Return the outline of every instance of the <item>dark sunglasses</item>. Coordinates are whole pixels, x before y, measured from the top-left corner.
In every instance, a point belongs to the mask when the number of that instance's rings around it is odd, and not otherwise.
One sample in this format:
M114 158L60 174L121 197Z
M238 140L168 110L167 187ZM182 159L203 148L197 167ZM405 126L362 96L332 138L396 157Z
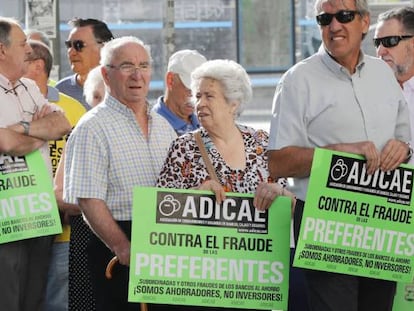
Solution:
M72 40L74 41L67 40L66 42L65 40L65 45L67 48L68 49L73 47L77 52L81 52L83 48L87 46L84 41L80 40ZM102 44L102 42L101 41L97 41L98 44Z
M334 14L328 13L324 13L316 16L316 20L319 25L321 26L325 26L329 25L332 21L334 16L338 22L339 22L343 24L348 23L354 20L356 14L360 14L360 11L342 10Z
M382 46L386 48L390 48L394 47L398 45L400 41L408 39L414 37L413 35L404 35L402 36L390 36L379 38L374 38L373 41L375 48L378 48L382 43Z
M72 41L68 40L64 42L67 49L72 48L76 50L77 52L81 52L82 50L86 45L84 41L80 40L74 40Z

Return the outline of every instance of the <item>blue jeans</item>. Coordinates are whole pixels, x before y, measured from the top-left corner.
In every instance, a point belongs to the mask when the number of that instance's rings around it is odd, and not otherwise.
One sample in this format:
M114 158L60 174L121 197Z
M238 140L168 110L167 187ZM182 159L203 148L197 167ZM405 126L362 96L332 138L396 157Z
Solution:
M45 306L45 311L68 311L68 279L69 249L69 242L55 242L52 247L52 251L48 275Z

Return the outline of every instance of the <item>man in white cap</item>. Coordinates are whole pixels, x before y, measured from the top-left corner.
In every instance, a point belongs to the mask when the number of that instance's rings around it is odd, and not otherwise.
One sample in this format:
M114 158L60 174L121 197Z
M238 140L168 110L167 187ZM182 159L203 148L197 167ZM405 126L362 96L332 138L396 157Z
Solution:
M203 63L207 61L205 57L195 50L190 50L186 49L175 52L170 58L165 79L166 90L164 95L159 97L156 104L152 109L165 118L175 130L178 136L198 128L199 124L198 120L194 112L194 105L191 98L191 72Z

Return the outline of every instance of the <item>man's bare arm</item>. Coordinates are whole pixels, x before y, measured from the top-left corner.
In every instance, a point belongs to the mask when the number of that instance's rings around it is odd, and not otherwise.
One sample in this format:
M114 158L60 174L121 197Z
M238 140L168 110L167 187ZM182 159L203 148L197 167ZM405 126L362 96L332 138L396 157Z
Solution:
M46 140L53 140L58 139L69 133L71 130L71 126L69 122L65 116L63 112L53 112L40 119L33 121L31 125L31 131L29 134L32 136Z
M271 177L276 180L282 177L298 177L300 178L309 176L313 158L314 150L313 148L309 148L293 146L289 146L278 150L270 150L268 154L268 158L269 172Z
M56 111L36 119L30 122L30 127L28 135L46 141L59 139L70 132L71 126L69 122L63 113L59 111ZM25 129L19 122L9 127L11 129L19 133L24 134Z
M128 265L129 267L130 257L130 242L113 217L106 204L104 201L98 199L88 198L79 198L79 205L85 217L91 228L95 233L115 254L118 258L121 264Z
M40 139L20 134L8 128L0 128L0 152L13 156L22 156L27 154L37 149L43 145L45 141Z
M314 148L309 148L293 146L289 146L276 150L269 150L269 168L270 176L276 180L279 178L295 177L302 178L309 176L313 159ZM367 141L361 141L363 142L349 143L344 143L327 145L322 148L338 151L346 152L361 155L365 157L367 161L367 174L373 174L380 166L381 156L379 151L376 148L373 142Z
M54 190L58 207L60 211L64 213L65 223L68 223L68 217L74 215L80 215L81 211L78 205L64 202L63 197L64 175L64 157L65 153L63 152L58 165L55 176L54 181Z

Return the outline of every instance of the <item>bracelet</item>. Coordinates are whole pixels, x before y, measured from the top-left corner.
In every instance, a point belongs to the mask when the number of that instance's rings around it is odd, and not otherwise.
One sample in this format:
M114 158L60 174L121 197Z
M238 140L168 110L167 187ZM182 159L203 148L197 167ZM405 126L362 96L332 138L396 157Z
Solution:
M23 126L25 136L26 135L28 135L30 130L30 123L27 121L20 121L19 124Z

